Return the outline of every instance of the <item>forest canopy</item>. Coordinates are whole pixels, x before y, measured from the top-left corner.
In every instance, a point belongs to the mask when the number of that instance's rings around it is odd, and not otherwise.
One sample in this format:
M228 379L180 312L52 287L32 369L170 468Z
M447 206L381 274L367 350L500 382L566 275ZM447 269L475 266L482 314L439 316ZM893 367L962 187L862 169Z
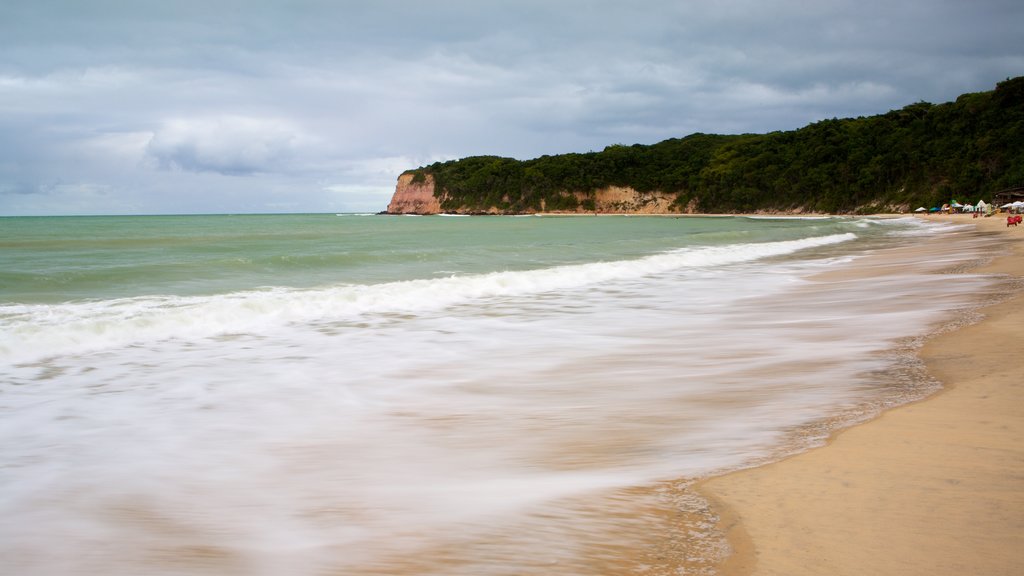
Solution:
M436 163L410 171L417 180L431 173L444 210L483 211L491 207L507 213L587 209L595 191L610 186L630 187L641 193L675 193L675 209L700 212L807 211L830 213L871 212L941 204L956 198L966 201L988 200L996 191L1024 185L1024 76L998 83L993 91L965 94L946 104L915 103L879 116L824 120L793 131L736 135L694 134L649 145L611 145L599 152L561 154L525 160L491 156L478 156Z

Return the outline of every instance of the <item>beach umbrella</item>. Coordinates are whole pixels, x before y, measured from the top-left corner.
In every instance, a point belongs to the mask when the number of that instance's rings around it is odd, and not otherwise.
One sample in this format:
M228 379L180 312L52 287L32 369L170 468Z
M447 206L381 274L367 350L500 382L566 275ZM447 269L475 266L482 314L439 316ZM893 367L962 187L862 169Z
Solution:
M924 207L919 207L919 208L914 211L916 212L927 212L927 209Z
M1013 206L1013 203L1008 203L1001 206L999 207L1003 208L1008 208Z
M936 212L940 211L940 208L936 207L934 207L930 209L929 212Z

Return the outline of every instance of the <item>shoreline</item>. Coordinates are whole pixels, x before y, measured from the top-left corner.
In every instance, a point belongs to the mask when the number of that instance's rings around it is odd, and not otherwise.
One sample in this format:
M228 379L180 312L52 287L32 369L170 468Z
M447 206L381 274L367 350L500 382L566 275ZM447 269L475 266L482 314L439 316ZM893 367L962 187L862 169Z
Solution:
M1018 290L1003 302L979 304L980 321L932 336L917 353L930 375L941 382L942 389L920 400L890 408L871 420L832 433L825 445L767 464L699 481L694 489L709 501L733 552L717 569L723 576L825 574L1019 574L1024 568L1024 447L1024 379L1011 350L1024 334L1024 292ZM1024 230L1005 227L1005 218L976 219L966 215L917 216L936 222L971 224L1006 245L1000 256L970 272L1024 278Z

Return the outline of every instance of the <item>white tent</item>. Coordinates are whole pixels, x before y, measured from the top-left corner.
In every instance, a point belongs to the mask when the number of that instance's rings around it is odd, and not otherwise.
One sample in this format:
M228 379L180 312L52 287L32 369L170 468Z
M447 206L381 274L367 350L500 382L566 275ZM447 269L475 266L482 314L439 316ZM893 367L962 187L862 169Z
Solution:
M924 207L919 207L919 208L914 211L916 212L927 212L927 209Z

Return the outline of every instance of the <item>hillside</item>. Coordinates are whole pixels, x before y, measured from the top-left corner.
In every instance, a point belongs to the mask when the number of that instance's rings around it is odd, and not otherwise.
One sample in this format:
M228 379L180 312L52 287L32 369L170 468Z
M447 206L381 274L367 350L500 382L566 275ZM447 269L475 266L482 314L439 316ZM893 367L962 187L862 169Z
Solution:
M988 200L998 190L1024 185L1024 76L1000 82L993 91L961 95L955 102L934 105L923 101L877 116L819 121L797 130L760 134L726 135L695 134L650 145L612 145L599 152L547 156L523 161L489 155L432 164L403 173L388 212L530 213L535 212L636 212L737 213L761 211L845 213L907 210L917 206L932 206L956 198L966 201ZM416 198L413 205L400 201L400 197Z

